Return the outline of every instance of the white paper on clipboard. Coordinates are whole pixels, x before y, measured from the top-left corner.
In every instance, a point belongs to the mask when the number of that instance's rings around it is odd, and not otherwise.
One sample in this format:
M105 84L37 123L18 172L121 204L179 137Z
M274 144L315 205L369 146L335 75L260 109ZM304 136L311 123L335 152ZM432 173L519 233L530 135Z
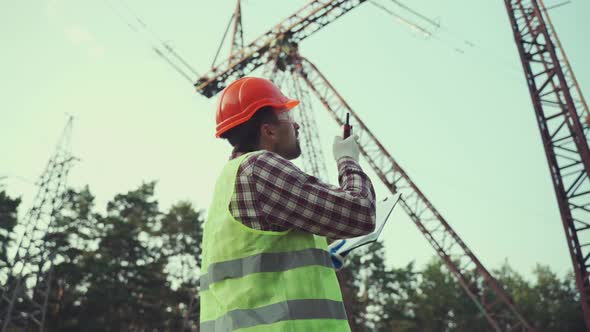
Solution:
M391 197L388 197L376 203L376 225L375 229L372 233L362 236L334 241L329 247L330 252L339 254L340 256L344 257L352 250L364 245L368 244L377 240L389 218L394 208L398 202L401 194L397 194Z

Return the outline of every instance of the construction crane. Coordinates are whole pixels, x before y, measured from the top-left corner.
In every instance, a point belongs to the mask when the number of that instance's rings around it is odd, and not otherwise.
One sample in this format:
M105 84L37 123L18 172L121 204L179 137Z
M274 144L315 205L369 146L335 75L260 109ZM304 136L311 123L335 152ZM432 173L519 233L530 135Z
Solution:
M70 140L72 128L72 117L69 117L65 128L54 153L39 179L37 192L32 205L20 223L25 230L17 245L11 273L5 283L1 286L0 309L0 326L2 332L19 330L26 331L44 331L48 304L52 297L51 295L54 290L53 269L54 253L46 247L45 236L51 228L53 222L61 210L66 190L67 176L75 159L70 153Z
M585 323L588 330L590 330L590 199L590 151L588 143L588 108L577 81L542 0L504 0L527 82L547 159L569 250L571 255Z
M240 0L233 14L234 34L229 58L212 67L210 71L198 79L195 84L196 91L207 97L213 97L232 81L250 73L261 66L266 65L265 72L278 86L285 85L294 87L296 96L307 98L307 91L316 96L338 124L342 125L346 113L350 113L356 133L359 137L359 147L363 156L391 193L402 193L401 206L435 250L450 271L495 331L535 331L516 308L511 298L466 245L434 206L361 119L313 63L299 54L298 46L303 40L365 2L365 0L313 0L249 44L239 49L235 46L242 36ZM302 113L304 135L302 140L304 156L308 163L316 163L307 170L321 176L323 162L316 139L317 131L312 120L313 114L305 101L298 113ZM241 32L238 37L234 32Z

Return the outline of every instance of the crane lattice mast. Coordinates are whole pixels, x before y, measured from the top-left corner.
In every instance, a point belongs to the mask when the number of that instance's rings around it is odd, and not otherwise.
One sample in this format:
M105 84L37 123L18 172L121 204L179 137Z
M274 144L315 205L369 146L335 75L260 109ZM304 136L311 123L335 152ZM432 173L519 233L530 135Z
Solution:
M38 182L38 190L31 207L18 225L25 230L17 244L15 256L12 262L12 270L6 281L2 284L0 303L0 320L1 331L26 330L44 331L48 305L54 285L52 269L55 255L46 247L45 236L51 228L54 221L60 212L65 198L67 178L74 159L70 151L70 142L72 127L72 117L70 117L56 148Z
M504 0L531 97L547 160L573 265L586 327L590 330L590 179L590 151L588 143L588 120L588 107L542 0Z

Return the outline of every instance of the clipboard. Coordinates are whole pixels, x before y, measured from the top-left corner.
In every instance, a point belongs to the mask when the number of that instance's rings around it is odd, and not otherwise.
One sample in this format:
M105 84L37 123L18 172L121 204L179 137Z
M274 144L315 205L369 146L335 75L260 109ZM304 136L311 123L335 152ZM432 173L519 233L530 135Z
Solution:
M374 231L369 234L357 237L346 239L336 240L327 247L331 254L337 254L344 258L347 255L353 250L376 241L381 233L391 214L394 208L397 204L402 194L399 193L391 197L388 197L376 203L376 226Z

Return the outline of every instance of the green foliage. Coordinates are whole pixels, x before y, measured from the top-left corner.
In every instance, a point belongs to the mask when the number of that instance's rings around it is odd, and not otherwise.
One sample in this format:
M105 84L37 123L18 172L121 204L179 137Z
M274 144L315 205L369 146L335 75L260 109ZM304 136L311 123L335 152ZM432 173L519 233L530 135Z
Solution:
M390 268L385 263L385 256L382 244L375 243L366 248L354 252L348 257L346 269L339 272L343 293L354 295L346 298L348 316L354 331L440 332L445 331L494 331L473 301L468 296L440 259L434 258L420 271L416 271L413 263L401 268ZM528 282L506 263L494 274L498 280L513 297L516 305L525 318L540 331L585 331L577 291L572 273L561 280L548 267L538 266L533 271L534 282ZM490 289L485 289L476 275L467 275L469 284L479 285L480 289L473 290L478 294L486 294L487 298L493 299L493 294Z
M166 211L161 211L154 195L155 183L151 182L127 193L117 195L107 204L106 213L96 212L94 198L88 187L78 191L69 190L62 210L53 223L51 231L44 236L47 254L42 259L53 261L53 277L47 317L47 331L182 331L189 303L198 298L198 262L200 251L202 213L197 211L188 202L179 202ZM2 193L0 197L0 208L3 225L11 230L16 220L14 210L19 201L9 199ZM38 290L34 296L41 300L41 294ZM193 308L198 313L198 303ZM47 273L40 278L48 278Z
M11 198L3 189L0 193L0 283L7 275L6 271L10 270L12 265L9 259L7 250L13 245L15 239L13 237L13 230L17 223L17 209L21 202L20 198Z
M413 318L410 314L415 309L412 301L416 296L416 291L418 274L414 269L413 262L400 269L387 267L384 262L385 253L383 245L378 241L353 253L348 259L347 268L343 271L348 271L350 276L346 285L356 297L348 300L355 305L348 309L349 314L353 319L356 330L372 329L389 331L394 322L402 322L413 326Z
M524 316L528 318L537 329L548 332L569 331L585 331L578 293L573 273L568 274L562 280L546 266L538 264L533 271L534 283L528 282L506 263L496 272L498 279L513 297L515 303Z
M173 331L194 330L198 325L199 298L198 283L203 214L187 202L179 202L164 211L159 207L155 194L155 183L150 182L126 193L117 195L107 204L105 213L97 212L94 197L88 188L68 191L63 209L53 224L52 230L45 236L46 252L43 257L54 262L52 287L48 306L47 331ZM354 252L348 257L346 267L338 273L352 331L388 331L411 332L472 331L484 332L493 330L480 311L439 259L433 259L420 270L411 263L402 267L390 267L385 262L385 251L382 243L373 243ZM547 267L539 265L534 269L531 280L527 280L505 263L494 274L512 297L521 313L540 331L585 331L573 275L568 275L561 279ZM20 199L0 193L0 276L10 276L10 264L5 252L12 244ZM480 285L474 291L493 299L494 294L474 275L466 275L470 284ZM40 299L40 291L33 295Z

